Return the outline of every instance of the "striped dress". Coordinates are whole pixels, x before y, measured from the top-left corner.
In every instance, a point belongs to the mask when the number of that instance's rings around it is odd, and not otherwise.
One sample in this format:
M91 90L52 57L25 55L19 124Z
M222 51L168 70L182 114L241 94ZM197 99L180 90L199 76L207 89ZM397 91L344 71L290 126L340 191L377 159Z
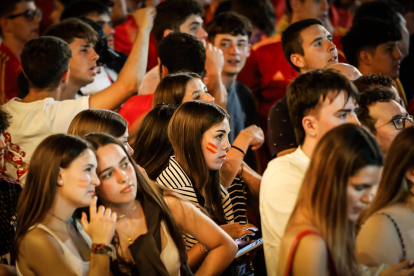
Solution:
M172 156L169 163L168 167L162 172L156 180L157 183L175 191L183 196L188 200L194 204L197 208L201 209L200 205L197 198L196 192L191 181L181 167L175 160L174 156ZM224 214L228 224L234 223L234 218L232 202L228 193L224 187L220 185L221 189L222 203ZM187 250L191 249L197 242L195 238L188 234L184 234L184 238L186 245Z

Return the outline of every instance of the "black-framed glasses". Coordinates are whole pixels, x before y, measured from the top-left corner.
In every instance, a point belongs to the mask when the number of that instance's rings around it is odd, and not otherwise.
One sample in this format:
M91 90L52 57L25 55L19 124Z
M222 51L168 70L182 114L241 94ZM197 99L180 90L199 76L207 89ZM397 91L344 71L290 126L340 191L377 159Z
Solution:
M40 19L42 18L43 14L41 10L33 10L29 9L22 13L14 15L8 16L7 19L13 19L17 17L23 16L27 19L26 20L30 22L33 21L35 16L36 16Z
M388 124L392 122L397 130L401 130L405 129L405 121L409 122L411 125L412 127L414 124L414 117L411 115L407 115L406 117L402 117L394 119L389 122L378 127L377 128L381 127Z

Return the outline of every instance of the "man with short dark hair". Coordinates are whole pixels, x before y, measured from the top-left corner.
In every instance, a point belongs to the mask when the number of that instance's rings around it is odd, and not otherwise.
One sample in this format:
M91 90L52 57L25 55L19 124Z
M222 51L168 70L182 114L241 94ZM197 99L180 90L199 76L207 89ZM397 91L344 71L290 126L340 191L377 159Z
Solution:
M400 41L402 37L399 29L386 21L374 19L363 19L353 26L347 34L342 38L343 50L349 63L357 68L363 75L370 74L379 74L386 75L394 79L398 78L399 74L399 68L402 56L398 46L398 41Z
M76 114L88 108L115 109L131 96L131 91L119 89L119 90L106 89L89 97L82 97L75 100L58 101L67 90L70 83L69 76L73 73L70 71L83 68L89 63L78 63L78 67L70 67L76 55L80 56L78 60L87 62L94 61L87 58L92 47L92 43L87 43L88 40L84 34L83 38L74 37L72 41L82 42L79 48L73 48L60 38L47 36L32 40L26 43L21 55L23 71L29 83L29 94L23 99L14 98L2 107L5 111L11 115L10 126L3 133L6 140L8 152L6 162L6 174L8 179L19 182L24 185L29 165L28 163L37 145L47 136L57 133L66 133L70 123ZM146 34L139 37L136 43L138 47L143 47L137 53L135 58L145 60L147 56L149 29ZM140 15L143 21L150 26L152 18L151 13L153 9L145 8ZM136 68L136 75L144 75L145 63ZM131 64L129 69L135 65Z
M311 70L318 69L323 69L329 66L338 64L338 55L336 47L332 42L332 35L324 28L319 20L315 19L306 19L291 24L283 33L281 45L285 59L296 72L301 73ZM280 155L294 151L297 146L295 136L289 115L287 104L286 96L283 97L269 109L267 124L268 128L267 134L268 140L268 145L271 151L272 157Z
M26 42L39 36L39 24L42 17L42 12L36 9L36 6L33 0L7 0L3 1L0 1L0 27L2 40L3 40L0 46L0 106L19 94L18 83L18 76L21 71L20 54Z
M396 88L396 85L394 81L388 76L383 75L367 74L368 75L363 75L353 81L354 84L357 88L360 93L362 93L366 90L371 89L369 88L381 87L384 89L391 91L394 95L395 99L399 104L405 108L404 102L403 101L400 97Z
M374 87L366 90L360 94L359 109L357 115L362 125L366 126L375 136L382 150L385 157L386 157L392 142L399 133L402 130L407 127L411 127L414 123L413 116L409 115L405 109L395 100L395 94L389 90L382 87Z
M97 40L97 33L87 24L78 19L70 18L51 26L45 33L45 35L58 37L63 39L70 45L72 52L72 56L69 65L71 71L69 84L59 100L70 99L74 99L79 90L83 87L93 82L96 75L96 63L99 57L94 50L94 45ZM134 44L133 50L128 58L117 79L111 86L107 87L104 91L109 90L114 96L120 91L127 92L130 96L135 95L144 76L147 60L147 56L143 56L144 53L148 53L148 44L150 31L152 27L152 17L154 13L153 8L139 9L134 15L142 27Z
M262 179L260 193L260 209L266 264L268 275L272 276L276 275L281 238L296 201L302 181L314 150L319 140L331 129L342 124L349 123L359 124L355 113L357 109L358 92L354 85L346 77L334 70L314 70L300 74L287 88L287 101L290 115L296 136L297 142L300 146L297 150L292 153L273 159L268 165Z

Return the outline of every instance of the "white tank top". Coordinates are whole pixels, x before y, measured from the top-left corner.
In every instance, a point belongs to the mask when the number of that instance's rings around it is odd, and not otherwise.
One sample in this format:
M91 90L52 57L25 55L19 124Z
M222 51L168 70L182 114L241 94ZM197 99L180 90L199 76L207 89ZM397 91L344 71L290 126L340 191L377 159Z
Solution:
M164 221L161 222L161 227L166 236L167 240L167 242L166 246L161 252L160 257L170 276L179 276L180 274L180 269L181 265L179 253L177 248L166 226Z
M27 230L29 231L35 228L39 228L44 230L57 240L63 250L65 258L77 276L87 276L89 268L89 262L90 261L86 262L76 256L68 249L67 245L60 240L52 231L43 224L40 223L31 227ZM91 248L92 245L92 241L83 228L77 220L75 220L75 225L84 239ZM20 272L18 266L18 262L16 262L16 268L18 276L24 276Z

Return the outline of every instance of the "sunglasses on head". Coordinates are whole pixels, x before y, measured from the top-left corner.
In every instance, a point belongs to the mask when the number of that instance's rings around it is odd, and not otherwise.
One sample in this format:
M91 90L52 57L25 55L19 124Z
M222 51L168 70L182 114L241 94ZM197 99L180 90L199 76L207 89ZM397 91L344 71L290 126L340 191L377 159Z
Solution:
M8 16L7 19L13 19L17 17L23 16L27 19L26 20L30 22L33 21L35 16L36 16L40 19L41 19L43 14L41 10L33 10L29 9L22 13L14 15Z

